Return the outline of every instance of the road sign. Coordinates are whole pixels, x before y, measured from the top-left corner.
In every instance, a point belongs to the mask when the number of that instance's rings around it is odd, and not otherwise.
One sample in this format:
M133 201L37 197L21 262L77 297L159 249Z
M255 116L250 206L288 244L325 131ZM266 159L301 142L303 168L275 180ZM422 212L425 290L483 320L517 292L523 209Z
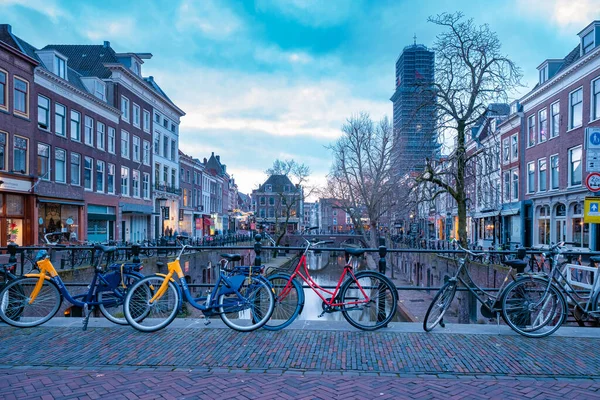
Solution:
M589 172L600 172L600 160L591 159L588 157L586 161L586 171Z
M586 179L585 184L588 189L593 192L599 192L600 190L600 173L598 172L593 172L589 173Z
M586 129L587 144L586 149L589 150L600 150L600 127L590 127Z
M600 223L600 197L586 197L584 201L584 223Z

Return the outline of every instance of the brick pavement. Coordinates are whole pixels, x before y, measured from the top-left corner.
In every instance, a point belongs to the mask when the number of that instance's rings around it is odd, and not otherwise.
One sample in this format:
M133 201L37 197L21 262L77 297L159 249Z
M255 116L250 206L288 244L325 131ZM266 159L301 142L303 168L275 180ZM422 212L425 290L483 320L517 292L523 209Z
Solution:
M96 398L249 398L310 398L543 398L569 398L575 395L586 398L600 398L600 357L581 357L600 345L599 336L577 337L555 336L537 340L511 335L494 335L443 333L405 333L388 330L368 333L352 330L285 330L278 332L259 331L244 334L225 329L186 329L174 328L150 334L139 333L127 327L91 328L85 332L75 328L45 326L22 330L1 326L0 331L0 397L7 398Z

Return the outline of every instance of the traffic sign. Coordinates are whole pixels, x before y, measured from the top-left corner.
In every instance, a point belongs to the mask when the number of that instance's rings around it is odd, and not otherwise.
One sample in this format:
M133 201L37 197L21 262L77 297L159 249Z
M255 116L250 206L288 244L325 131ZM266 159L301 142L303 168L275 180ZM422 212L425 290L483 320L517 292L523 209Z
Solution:
M584 200L584 223L600 223L600 197L586 197Z
M587 135L587 144L586 149L589 150L600 150L600 127L588 127L590 128L586 128Z
M600 190L600 173L598 172L593 172L589 173L586 179L585 184L588 189L593 192L599 192Z

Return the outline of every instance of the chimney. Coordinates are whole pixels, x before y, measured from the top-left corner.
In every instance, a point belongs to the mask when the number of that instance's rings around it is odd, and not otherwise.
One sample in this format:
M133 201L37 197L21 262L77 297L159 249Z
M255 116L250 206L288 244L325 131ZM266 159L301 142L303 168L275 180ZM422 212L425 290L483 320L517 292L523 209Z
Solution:
M105 48L109 48L110 46L110 42L108 41L104 41L103 46Z
M220 156L218 155L214 157L216 158L216 160L220 162Z
M207 163L207 159L205 157L203 160L203 164L206 164Z
M149 76L148 78L152 83L154 81L153 76Z

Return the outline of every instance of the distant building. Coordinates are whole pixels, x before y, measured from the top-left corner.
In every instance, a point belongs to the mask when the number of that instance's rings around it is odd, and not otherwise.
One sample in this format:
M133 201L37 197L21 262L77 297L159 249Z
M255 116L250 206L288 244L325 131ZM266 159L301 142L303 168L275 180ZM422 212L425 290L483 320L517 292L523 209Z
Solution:
M435 108L434 99L430 90L434 80L434 52L429 50L424 45L416 44L406 47L396 61L395 86L395 91L390 99L393 103L393 122L395 146L398 158L398 168L401 175L411 170L423 170L425 163L425 159L437 156L439 149L436 132Z
M253 190L251 197L254 210L256 223L266 225L268 230L274 231L277 224L282 225L288 217L288 231L292 232L300 229L303 213L303 187L294 185L286 175L272 175L257 189Z

